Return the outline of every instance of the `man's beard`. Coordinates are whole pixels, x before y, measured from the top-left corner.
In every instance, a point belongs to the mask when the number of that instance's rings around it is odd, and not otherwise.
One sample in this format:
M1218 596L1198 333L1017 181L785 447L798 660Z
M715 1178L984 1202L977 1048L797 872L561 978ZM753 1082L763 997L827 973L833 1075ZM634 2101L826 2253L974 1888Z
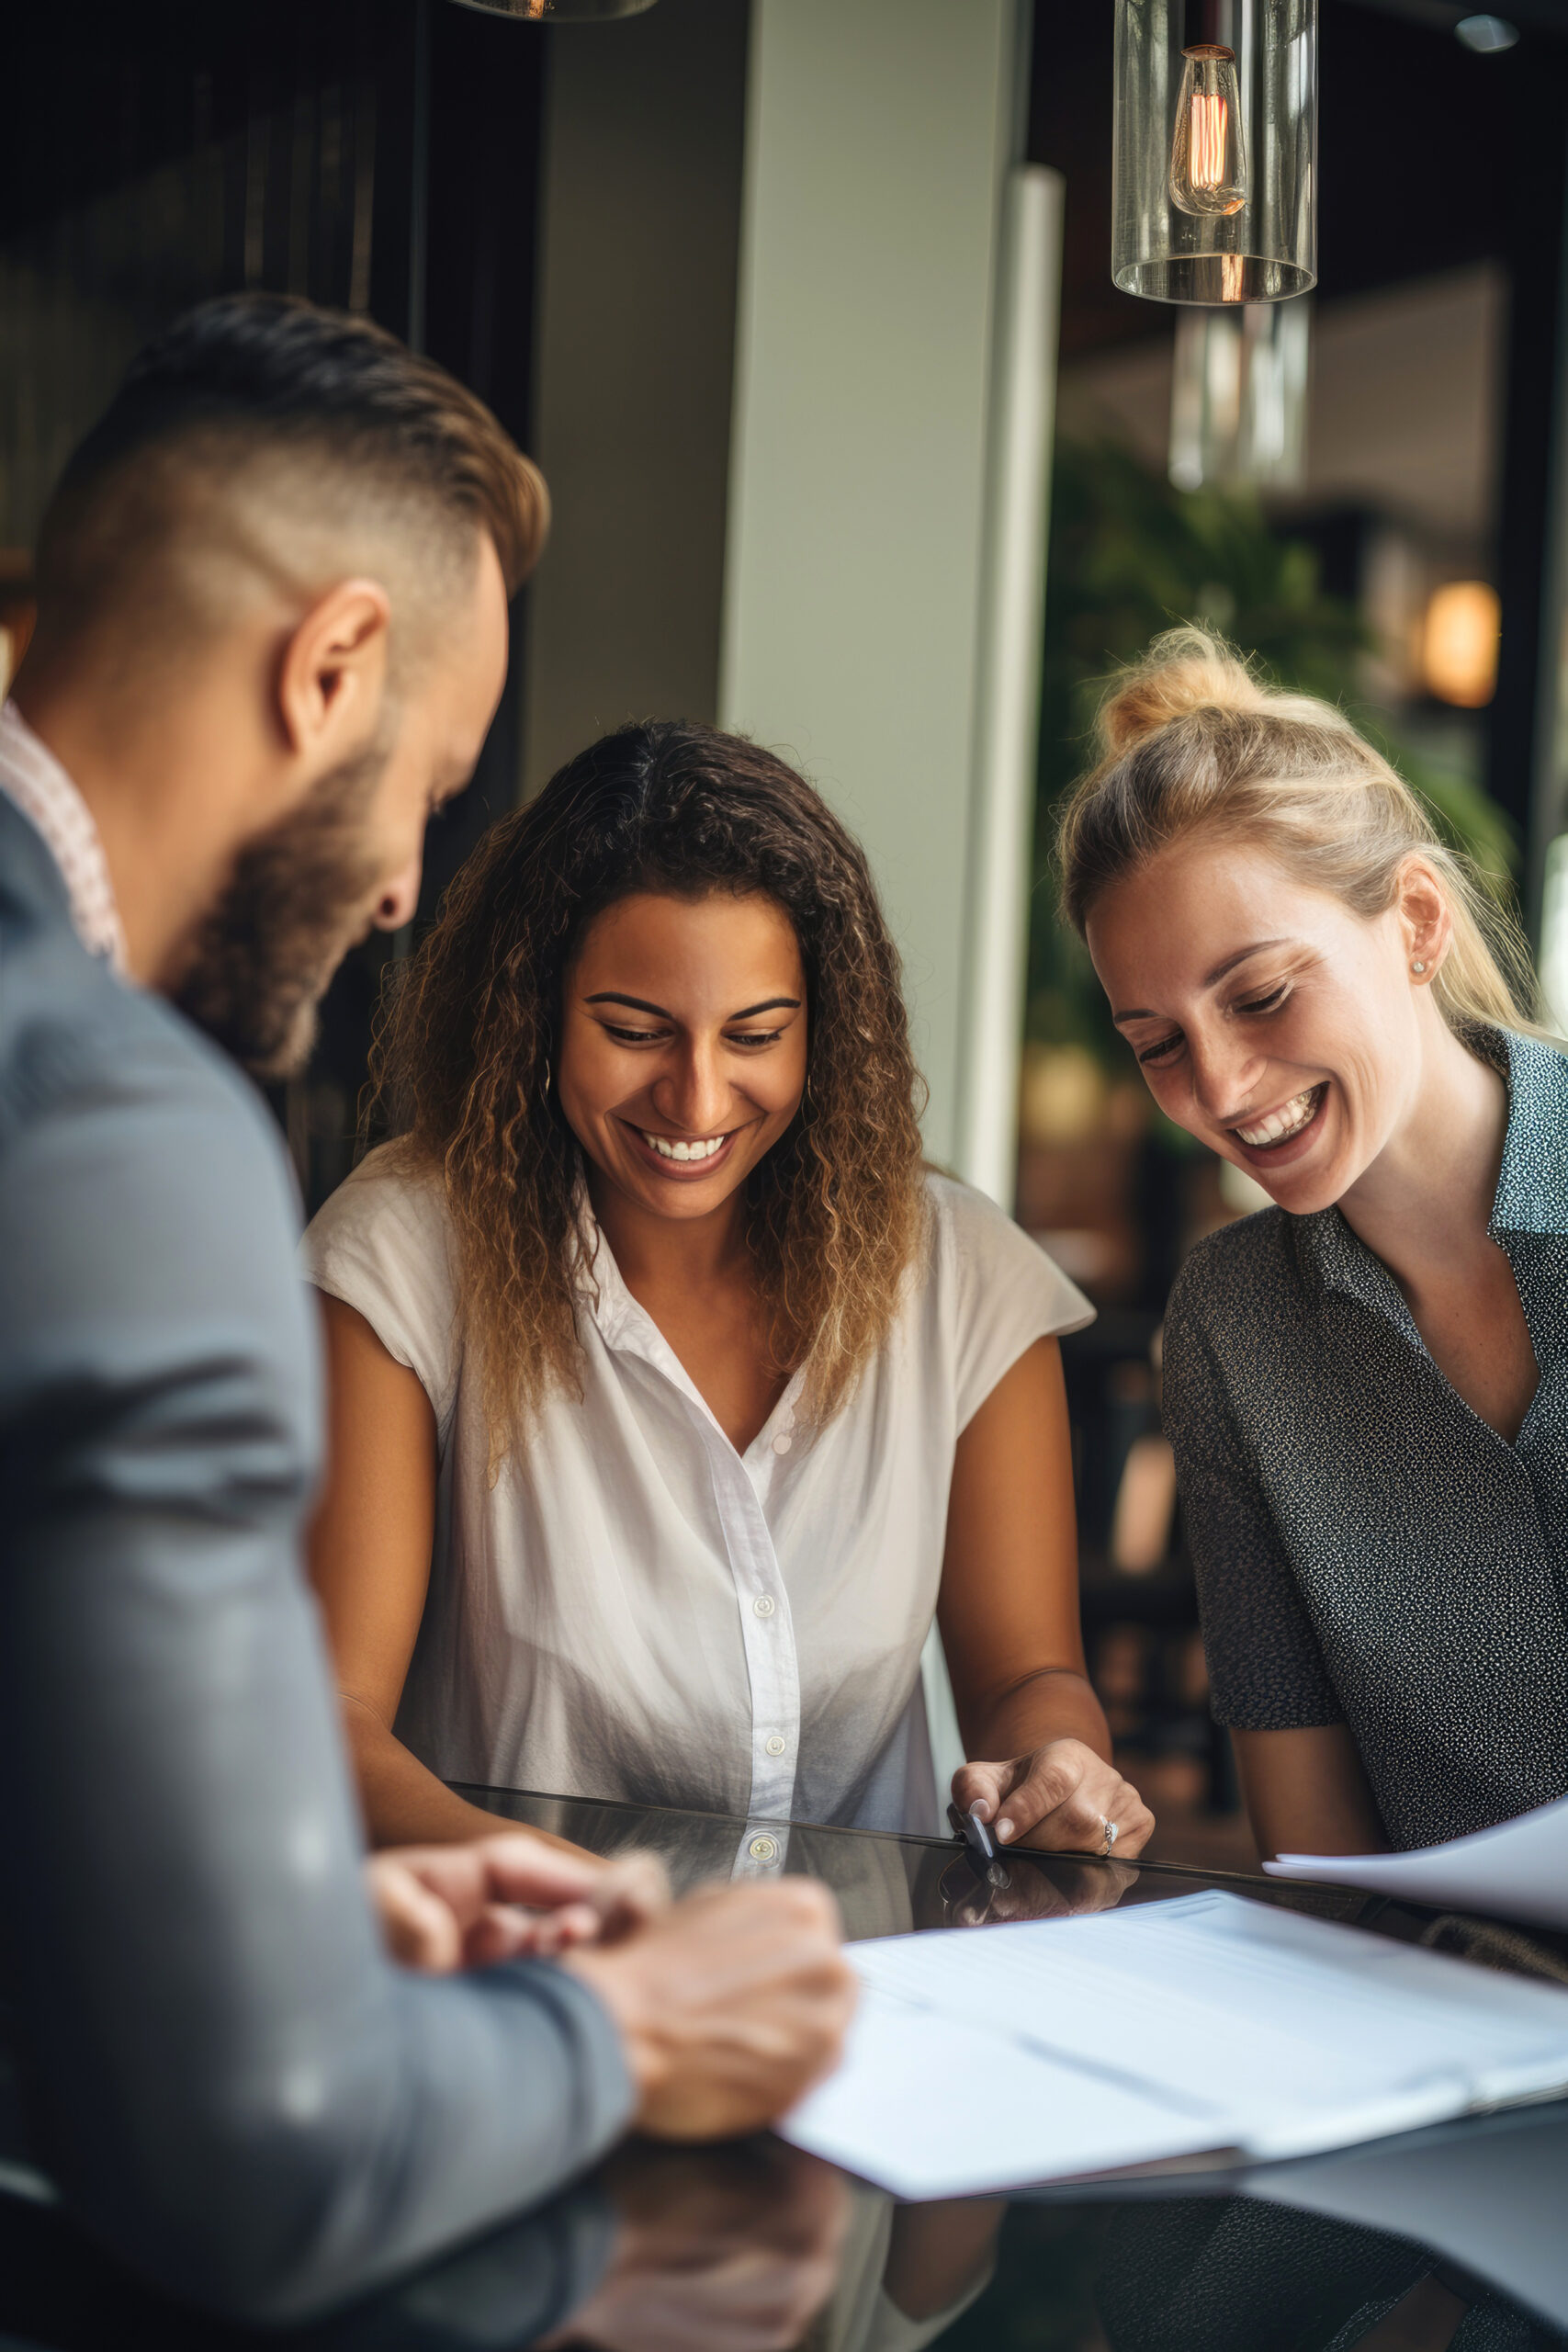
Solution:
M365 845L363 820L389 753L380 743L358 759L324 777L298 809L241 853L225 890L200 927L184 978L174 994L176 1005L255 1077L271 1082L301 1069L315 1043L318 1006L376 893L382 874Z

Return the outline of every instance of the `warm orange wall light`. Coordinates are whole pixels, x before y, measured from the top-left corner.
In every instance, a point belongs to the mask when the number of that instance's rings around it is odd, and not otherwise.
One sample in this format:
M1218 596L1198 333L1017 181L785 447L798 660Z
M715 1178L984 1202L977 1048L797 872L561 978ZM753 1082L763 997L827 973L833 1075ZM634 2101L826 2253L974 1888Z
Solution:
M1427 605L1422 634L1422 672L1427 690L1438 699L1463 708L1480 708L1490 701L1495 689L1501 607L1495 589L1482 581L1462 581L1446 583L1434 592Z

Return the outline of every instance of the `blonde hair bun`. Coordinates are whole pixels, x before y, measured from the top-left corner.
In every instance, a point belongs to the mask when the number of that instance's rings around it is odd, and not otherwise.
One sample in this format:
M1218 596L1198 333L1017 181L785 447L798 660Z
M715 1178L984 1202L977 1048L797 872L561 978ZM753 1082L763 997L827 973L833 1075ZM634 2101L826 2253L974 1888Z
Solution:
M1119 673L1110 686L1097 718L1101 757L1119 757L1173 720L1204 708L1228 713L1258 713L1279 700L1258 684L1246 662L1217 638L1190 624L1169 630L1154 639L1142 659Z

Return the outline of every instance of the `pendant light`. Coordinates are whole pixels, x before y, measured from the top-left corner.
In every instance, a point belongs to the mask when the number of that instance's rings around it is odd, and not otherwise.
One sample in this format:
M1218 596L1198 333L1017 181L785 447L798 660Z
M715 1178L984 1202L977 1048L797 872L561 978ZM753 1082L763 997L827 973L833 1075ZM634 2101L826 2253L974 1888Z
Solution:
M482 12L540 24L601 22L639 15L656 4L654 0L457 0L457 4Z
M1169 475L1177 488L1190 490L1219 484L1284 491L1299 488L1303 475L1309 371L1311 297L1228 308L1188 307L1177 320L1170 424Z
M1151 300L1216 306L1277 301L1305 292L1316 283L1316 0L1115 0L1115 109L1112 215L1112 277L1119 288Z

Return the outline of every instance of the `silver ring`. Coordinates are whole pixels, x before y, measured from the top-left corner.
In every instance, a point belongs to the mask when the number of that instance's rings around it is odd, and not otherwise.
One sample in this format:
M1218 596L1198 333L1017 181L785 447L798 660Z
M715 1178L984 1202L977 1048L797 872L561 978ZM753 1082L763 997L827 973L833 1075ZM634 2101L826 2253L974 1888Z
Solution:
M1103 1841L1100 1852L1102 1858L1109 1857L1117 1840L1119 1833L1117 1825L1106 1817L1102 1817Z

